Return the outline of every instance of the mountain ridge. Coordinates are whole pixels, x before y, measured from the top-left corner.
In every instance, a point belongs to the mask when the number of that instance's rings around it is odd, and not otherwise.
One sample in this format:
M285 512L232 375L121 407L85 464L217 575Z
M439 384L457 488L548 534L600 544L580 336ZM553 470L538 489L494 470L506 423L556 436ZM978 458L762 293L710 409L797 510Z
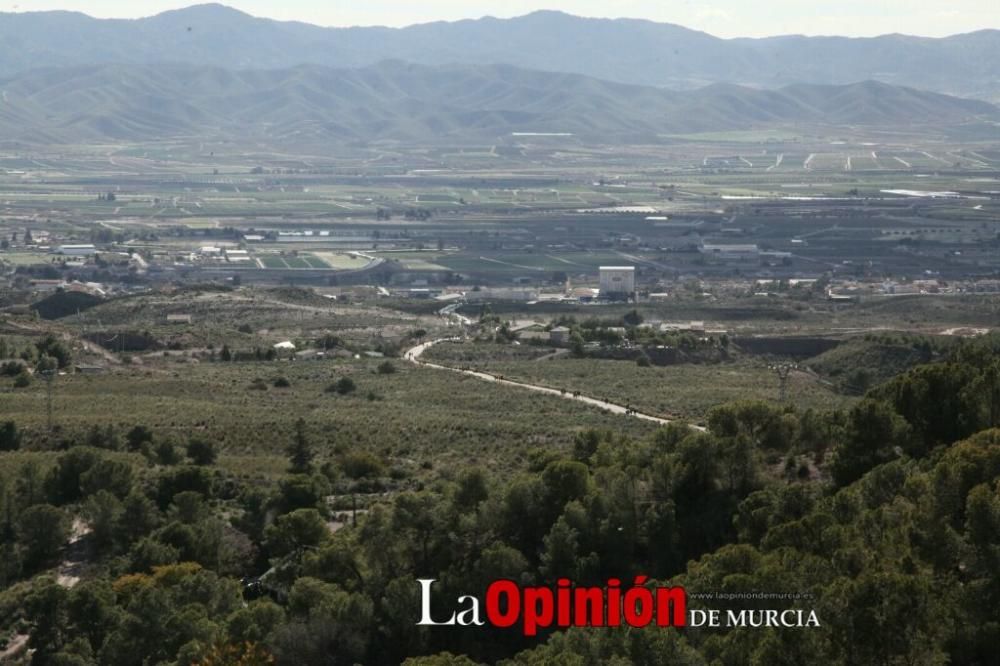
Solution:
M889 35L863 38L786 36L724 39L677 25L640 19L587 19L549 9L510 19L487 18L419 24L403 28L369 27L329 28L301 22L265 20L217 3L178 9L139 19L99 19L75 12L0 13L0 75L10 75L39 67L84 64L183 62L232 68L279 69L304 64L359 68L392 58L428 65L459 63L490 64L504 63L530 69L579 73L612 81L684 89L697 88L716 81L775 88L795 82L842 84L868 79L982 99L1000 99L1000 31L989 29L942 38Z
M544 72L504 64L427 66L389 59L363 68L335 68L307 64L280 70L241 70L176 63L153 65L105 65L39 69L0 80L5 103L0 106L0 133L22 142L75 143L106 141L141 141L184 136L253 136L270 140L315 139L333 141L393 140L419 142L456 138L494 139L516 132L569 132L591 140L651 139L659 135L797 125L893 127L926 124L941 127L983 119L1000 121L1000 109L988 103L875 82L835 86L797 84L774 91L718 83L695 91L679 91L607 81L577 74Z

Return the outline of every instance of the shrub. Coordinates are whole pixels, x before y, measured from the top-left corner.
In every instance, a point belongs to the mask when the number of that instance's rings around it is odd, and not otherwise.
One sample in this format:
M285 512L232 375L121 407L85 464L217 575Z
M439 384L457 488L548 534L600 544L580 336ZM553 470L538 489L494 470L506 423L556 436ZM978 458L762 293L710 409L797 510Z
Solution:
M169 441L161 441L154 447L153 456L155 461L159 464L168 466L178 464L181 459L173 443Z
M0 365L0 375L9 376L13 377L19 375L23 370L23 364L17 361L9 361Z
M344 377L327 387L326 392L331 393L337 393L341 395L346 395L356 390L356 384L350 377Z
M19 449L22 441L22 436L14 421L8 421L0 426L0 451L13 451Z
M126 444L129 451L142 451L153 439L153 434L150 429L142 425L135 425L126 435Z
M380 374L386 375L395 373L397 370L394 364L390 361L384 361L378 365L377 371L379 375Z
M22 370L16 377L13 384L14 388L25 388L31 385L32 381L32 377L27 371L22 369Z
M383 474L384 466L381 460L369 452L349 452L342 457L340 465L345 475L352 479L371 478L377 478Z
M207 441L199 439L194 439L187 444L186 451L187 455L195 465L210 465L214 464L217 458L217 453L213 444Z
M291 386L290 382L287 378L283 377L279 377L273 381L273 386L277 388L287 388Z

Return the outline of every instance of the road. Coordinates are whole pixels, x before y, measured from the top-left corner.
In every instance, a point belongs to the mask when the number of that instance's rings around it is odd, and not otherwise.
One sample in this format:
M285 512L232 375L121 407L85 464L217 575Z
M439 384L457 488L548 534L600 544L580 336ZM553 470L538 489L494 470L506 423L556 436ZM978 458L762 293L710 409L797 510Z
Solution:
M21 655L22 652L26 651L27 645L30 637L26 634L16 634L9 639L6 649L0 651L0 663L4 663L8 660Z
M73 519L71 534L64 558L57 569L57 583L61 586L68 589L73 587L81 580L81 573L89 557L87 545L84 539L92 533L92 528L80 518Z
M658 417L631 410L623 406L571 392L533 384L508 379L482 372L451 367L424 361L420 358L426 350L435 345L444 342L458 341L458 338L445 338L430 341L409 349L404 356L406 360L423 367L448 371L473 377L486 381L520 388L579 402L596 407L614 414L630 416L642 420L664 425L671 424L671 420ZM697 426L690 426L699 431L705 430Z
M83 539L91 533L91 527L77 517L73 522L70 538L63 560L56 570L58 585L64 588L71 589L80 581L80 575L82 568L85 563L86 549ZM30 639L30 634L18 633L9 638L6 648L0 651L0 663L4 663L26 653L30 654L34 650L28 651L27 646Z

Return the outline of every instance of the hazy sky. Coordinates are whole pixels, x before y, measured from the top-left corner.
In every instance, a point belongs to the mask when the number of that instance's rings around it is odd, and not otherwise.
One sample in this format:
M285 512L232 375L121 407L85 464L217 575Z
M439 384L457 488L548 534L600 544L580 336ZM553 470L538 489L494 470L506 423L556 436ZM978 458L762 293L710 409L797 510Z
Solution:
M436 20L454 20L488 15L506 17L523 14L539 9L557 9L579 15L601 17L635 17L680 24L724 37L799 33L865 36L895 32L932 36L939 36L988 28L1000 28L1000 0L278 0L231 0L224 3L255 15L334 26L361 25L381 25L400 26ZM0 11L28 11L62 9L81 11L99 17L140 17L196 3L170 0L0 0Z

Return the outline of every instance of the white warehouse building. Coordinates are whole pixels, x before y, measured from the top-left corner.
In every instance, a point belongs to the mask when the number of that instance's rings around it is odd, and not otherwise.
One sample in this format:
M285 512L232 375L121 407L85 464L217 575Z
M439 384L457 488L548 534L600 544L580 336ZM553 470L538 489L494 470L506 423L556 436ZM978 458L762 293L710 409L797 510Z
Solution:
M54 248L51 252L54 254L59 254L69 256L88 256L96 254L97 250L93 244L68 244L66 245L60 245Z
M600 282L599 286L601 297L617 296L631 296L635 291L635 267L631 266L603 266L599 268Z

